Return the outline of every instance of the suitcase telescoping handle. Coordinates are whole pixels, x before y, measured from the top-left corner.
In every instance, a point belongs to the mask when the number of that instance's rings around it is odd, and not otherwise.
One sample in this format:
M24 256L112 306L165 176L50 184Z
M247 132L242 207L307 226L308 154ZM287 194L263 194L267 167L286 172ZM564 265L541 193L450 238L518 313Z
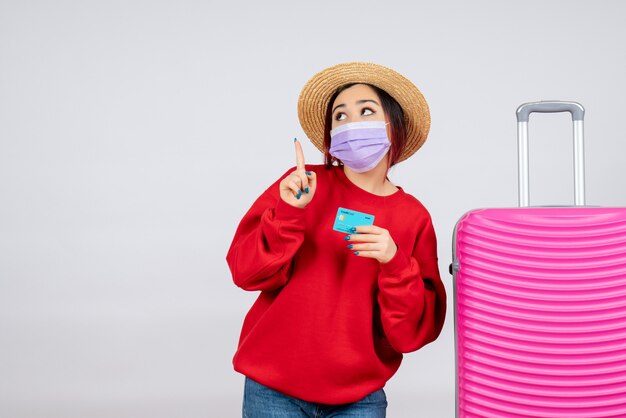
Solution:
M542 101L538 102L525 103L519 106L516 113L517 114L518 162L519 207L529 207L529 164L528 141L528 122L530 114L535 112L542 113L570 112L573 121L574 133L574 164L575 186L575 206L585 206L584 163L584 135L583 124L585 110L581 104L575 102L559 101Z

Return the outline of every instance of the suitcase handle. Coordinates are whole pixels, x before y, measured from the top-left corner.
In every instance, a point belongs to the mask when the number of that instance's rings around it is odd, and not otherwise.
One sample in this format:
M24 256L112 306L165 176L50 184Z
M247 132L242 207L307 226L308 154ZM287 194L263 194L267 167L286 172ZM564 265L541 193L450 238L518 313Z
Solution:
M584 163L584 115L585 111L583 106L577 102L557 101L541 101L537 102L525 103L519 106L516 112L517 116L518 162L518 181L519 203L519 207L527 207L530 205L529 200L529 180L528 135L528 122L530 114L535 112L542 113L570 112L572 117L574 132L574 162L575 206L585 206Z
M516 113L518 122L523 121L528 122L531 113L545 113L570 112L573 121L584 119L584 110L583 106L576 102L556 101L542 101L538 102L526 103L519 106Z

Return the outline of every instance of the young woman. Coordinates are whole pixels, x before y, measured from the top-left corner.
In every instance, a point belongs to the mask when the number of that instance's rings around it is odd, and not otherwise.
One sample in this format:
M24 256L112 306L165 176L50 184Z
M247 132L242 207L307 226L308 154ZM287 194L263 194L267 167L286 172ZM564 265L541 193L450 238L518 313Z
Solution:
M347 63L333 66L315 75L303 88L298 103L299 118L305 133L326 158L324 165L306 165L300 143L295 140L296 166L288 170L256 200L240 222L226 258L235 284L246 290L262 291L245 318L237 351L233 360L235 370L245 375L243 417L385 417L387 402L383 387L398 369L404 353L412 352L437 338L443 326L446 309L446 294L438 271L436 238L430 215L420 202L387 178L389 168L411 156L425 142L430 126L429 109L420 91L407 79L393 70L372 63Z

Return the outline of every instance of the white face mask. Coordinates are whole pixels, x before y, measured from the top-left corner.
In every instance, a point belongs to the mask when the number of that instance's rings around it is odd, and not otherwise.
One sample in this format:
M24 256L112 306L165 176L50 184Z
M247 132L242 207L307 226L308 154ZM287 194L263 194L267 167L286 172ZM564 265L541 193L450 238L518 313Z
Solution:
M368 171L374 168L384 157L390 147L390 143L387 133L386 125L389 124L382 121L362 121L347 123L331 130L330 135L331 139L330 154L340 160L347 166L354 171L360 173Z

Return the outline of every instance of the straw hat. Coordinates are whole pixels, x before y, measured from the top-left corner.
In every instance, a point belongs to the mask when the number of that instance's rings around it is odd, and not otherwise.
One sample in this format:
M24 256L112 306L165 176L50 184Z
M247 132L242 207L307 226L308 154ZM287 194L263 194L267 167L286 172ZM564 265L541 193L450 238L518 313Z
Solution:
M300 94L298 102L298 114L301 125L305 133L312 142L320 151L324 153L324 127L326 114L330 99L336 89L346 84L355 83L365 83L373 85L385 91L396 100L403 110L407 131L407 143L397 162L405 160L413 154L422 146L426 139L430 128L430 112L426 101L422 94L412 82L392 69L374 63L352 62L335 65L323 70L312 77L303 88Z

